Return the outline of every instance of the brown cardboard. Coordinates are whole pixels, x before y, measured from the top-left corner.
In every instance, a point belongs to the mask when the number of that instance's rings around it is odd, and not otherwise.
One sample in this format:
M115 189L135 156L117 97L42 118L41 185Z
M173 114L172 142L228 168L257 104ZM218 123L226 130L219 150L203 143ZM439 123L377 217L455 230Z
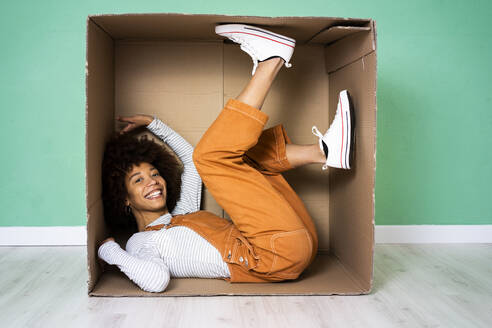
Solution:
M362 32L353 34L342 39L338 42L331 44L327 47L325 52L326 60L326 70L328 74L340 68L351 63L368 54L376 51L376 37L374 24L372 24L372 31Z
M370 27L366 27L344 26L333 26L321 32L314 37L308 42L313 43L320 43L326 45L332 43L341 39L349 35L365 31L370 31Z
M376 108L375 95L372 93L376 86L376 54L372 53L345 67L330 74L330 117L334 116L336 110L338 93L344 89L349 89L354 103L356 120L355 124L356 128L356 155L354 159L353 169L348 172L337 170L330 170L330 230L331 249L359 283L364 290L369 290L371 284L363 277L372 276L372 260L374 249L374 214L375 160L376 112L362 109Z
M89 296L173 296L214 295L357 295L371 292L373 276L375 151L376 129L376 42L375 25L372 20L319 17L270 17L170 14L89 15L87 22L86 139L88 263L89 276L88 289ZM327 129L335 112L338 92L347 88L354 99L356 120L356 151L353 169L321 171L320 165L312 165L287 172L284 176L303 200L315 223L319 239L319 252L315 261L297 280L272 283L229 283L221 279L173 278L163 293L145 293L114 266L103 273L97 261L97 245L108 236L104 225L101 195L101 166L104 144L116 127L114 116L140 113L155 114L195 146L204 132L217 116L228 99L236 97L251 77L252 60L239 46L216 35L213 27L223 23L242 23L260 26L296 39L296 48L290 63L294 66L280 70L262 109L270 118L265 128L282 123L293 142L301 144L315 143L318 139L310 133L314 124L323 132ZM201 208L228 218L209 192L204 188ZM115 236L117 242L124 248L129 235Z
M87 52L86 75L86 92L87 96L86 111L86 167L87 235L88 265L89 276L88 287L90 291L97 281L97 277L101 275L101 269L97 264L94 254L97 254L97 243L101 241L106 234L103 217L103 211L101 195L102 188L101 181L101 167L104 145L112 130L114 115L114 97L113 54L114 50L112 39L88 18L87 23Z
M220 279L172 279L164 293L149 293L141 290L125 276L115 271L105 272L94 289L88 295L95 296L126 296L130 297L143 296L157 297L162 296L206 296L229 295L328 295L332 294L355 295L366 293L352 279L338 259L334 255L324 254L319 254L314 263L307 270L303 272L300 278L294 281L269 283L229 283Z

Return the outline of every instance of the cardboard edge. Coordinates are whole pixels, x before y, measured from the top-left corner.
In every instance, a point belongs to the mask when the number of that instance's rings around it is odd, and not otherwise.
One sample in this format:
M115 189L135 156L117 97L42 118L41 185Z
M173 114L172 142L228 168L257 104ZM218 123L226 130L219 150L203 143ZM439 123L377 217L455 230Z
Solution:
M367 31L362 31L358 33L352 34L335 42L330 44L325 47L325 65L327 74L330 74L339 70L351 64L375 51L376 51L375 34L374 27L375 29L374 20L369 23L371 30ZM356 49L351 53L346 49Z
M346 267L340 259L334 252L333 255L336 258L340 265L342 269L355 285L359 288L360 292L361 293L357 293L357 295L362 294L364 291L364 289L361 284L359 279L349 270Z
M317 20L319 24L321 21L333 21L328 25L337 26L352 26L359 25L361 27L370 25L372 18L366 18L339 17L327 16L268 16L246 15L216 14L188 13L176 12L156 13L130 13L108 14L102 14L98 13L89 15L101 28L103 25L110 34L117 31L112 31L111 24L107 24L112 18L127 17L165 16L187 16L209 18L219 18L221 23L233 22L237 22L243 18L247 20L254 19L274 20L274 24L283 23L290 23L301 19L306 20ZM303 41L302 44L308 43L310 39L322 32L326 28L326 24L320 24L319 30L310 37Z
M88 161L89 145L89 135L88 131L89 115L89 56L90 49L89 48L90 42L89 38L90 34L90 24L94 24L94 28L99 28L102 32L108 35L108 37L112 39L110 34L100 26L88 15L86 19L86 53L85 76L85 102L86 100L85 109L85 149L85 189L86 217L86 245L89 245L90 237L89 232L90 216L91 209L98 203L98 199L91 203L90 204L89 191L89 184L88 173L89 165ZM88 294L93 290L97 283L97 277L92 276L90 252L87 252L86 256L87 264L88 278L87 282Z
M341 26L335 25L321 31L306 43L323 44L328 45L356 33L367 31L371 31L371 27L351 26ZM339 34L339 36L336 35Z
M376 21L373 20L372 23L373 35L373 39L375 62L374 68L375 72L374 87L374 113L375 117L374 120L375 124L374 143L374 166L373 199L373 220L372 224L373 230L373 237L374 241L372 244L372 268L371 277L367 293L371 293L374 287L375 263L374 265L376 244L375 241L375 230L376 208L376 197L375 193L376 189L376 181L377 159L377 106L378 108L377 99L377 82L378 84L377 73L378 62L377 53L377 38Z
M364 253L364 262L368 262L371 266L362 272L358 267L357 263L347 257L347 252L343 252L344 247L340 246L342 253L338 254L335 246L333 254L343 263L345 270L352 280L357 283L362 293L369 293L372 291L374 279L375 231L375 176L376 164L375 160L376 152L376 143L377 119L376 115L377 107L376 101L377 87L377 77L376 51L371 52L360 58L349 65L347 65L331 74L347 74L342 71L346 69L351 70L353 65L364 72L364 80L367 76L369 83L363 87L366 101L365 105L368 109L365 122L373 121L374 123L370 125L366 125L368 133L374 135L366 145L371 148L371 152L367 152L366 160L371 162L372 167L365 171L365 176L372 176L373 178L365 184L365 201L367 205L365 215L372 215L372 217L367 217L368 221L364 220L364 230L359 230L361 233L360 238L367 239L364 247L358 247L358 250ZM334 85L330 79L330 86L337 88L336 83ZM335 200L334 204L338 203ZM354 230L354 227L349 228ZM359 83L353 82L357 85Z
M377 48L377 36L376 21L374 20L372 20L373 37L373 45L375 51Z
M242 17L269 18L288 18L297 19L301 18L306 19L321 19L332 20L353 21L357 21L371 23L369 22L373 20L370 18L341 17L329 16L270 16L248 15L222 14L212 14L194 13L172 12L161 12L137 13L128 12L124 13L112 14L97 13L88 15L89 18L106 17L131 16L147 16L170 15L197 16L201 16Z
M85 180L85 191L86 215L85 213L86 221L86 230L88 229L89 221L89 212L88 173L87 174L88 166L88 70L89 50L88 52L89 44L89 32L90 16L87 16L86 21L86 42L85 83L85 127L84 131L85 147L85 166L84 170ZM90 263L89 252L86 253L87 266L88 278L87 282L88 294L92 291L95 285L91 286L92 277L91 276ZM86 236L86 245L88 245L89 241L88 233Z
M162 294L156 295L119 295L117 296L105 293L89 293L89 297L126 297L130 298L141 297L145 298L148 297L215 297L228 296L261 297L269 296L273 297L280 296L331 296L335 295L342 296L353 296L366 295L371 293L364 291L359 292L355 292L343 293L339 292L327 293L318 293L314 292L310 293L287 293L265 294L258 294L236 293L224 293L208 294L172 295L167 296Z

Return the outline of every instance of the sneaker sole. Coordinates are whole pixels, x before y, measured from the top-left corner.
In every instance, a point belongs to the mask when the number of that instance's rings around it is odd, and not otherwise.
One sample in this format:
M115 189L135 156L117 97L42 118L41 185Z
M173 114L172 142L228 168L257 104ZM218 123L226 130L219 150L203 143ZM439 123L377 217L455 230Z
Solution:
M236 33L252 35L258 37L270 40L289 47L294 48L295 46L295 40L286 36L278 34L253 26L238 24L227 24L223 25L217 25L215 28L215 32L220 35L230 33Z
M345 166L346 169L350 169L352 167L354 154L355 136L355 117L352 99L348 91L345 92L346 98L346 102L345 107L347 107L346 104L348 104L348 109L349 110L345 109L344 114L347 124L347 128L350 127L350 134L348 132L345 142L345 150L344 154ZM349 135L350 135L350 141L348 139Z

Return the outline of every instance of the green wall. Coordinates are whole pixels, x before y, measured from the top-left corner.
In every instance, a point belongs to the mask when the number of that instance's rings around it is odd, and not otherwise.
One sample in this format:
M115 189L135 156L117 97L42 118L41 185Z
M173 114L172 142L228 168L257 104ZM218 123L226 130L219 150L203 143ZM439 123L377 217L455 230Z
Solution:
M378 39L378 122L376 194L376 224L492 224L492 205L489 185L492 181L491 153L492 139L491 77L492 73L492 33L488 24L492 3L487 1L432 1L416 0L404 3L399 1L329 1L325 0L285 1L229 1L217 0L176 2L151 0L143 1L21 1L2 1L0 5L0 108L2 112L0 135L1 151L0 226L68 226L85 224L85 75L85 53L86 17L91 14L171 12L213 14L277 16L319 16L372 18L377 21Z

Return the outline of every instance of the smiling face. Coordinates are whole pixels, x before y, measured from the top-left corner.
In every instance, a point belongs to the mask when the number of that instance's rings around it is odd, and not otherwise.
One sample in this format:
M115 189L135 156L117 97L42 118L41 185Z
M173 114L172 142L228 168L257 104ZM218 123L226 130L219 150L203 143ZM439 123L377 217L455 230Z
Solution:
M134 165L130 171L126 176L125 183L128 194L126 201L126 206L130 205L134 214L137 212L159 212L166 209L166 182L161 176L156 168L151 164L145 162L138 165Z

